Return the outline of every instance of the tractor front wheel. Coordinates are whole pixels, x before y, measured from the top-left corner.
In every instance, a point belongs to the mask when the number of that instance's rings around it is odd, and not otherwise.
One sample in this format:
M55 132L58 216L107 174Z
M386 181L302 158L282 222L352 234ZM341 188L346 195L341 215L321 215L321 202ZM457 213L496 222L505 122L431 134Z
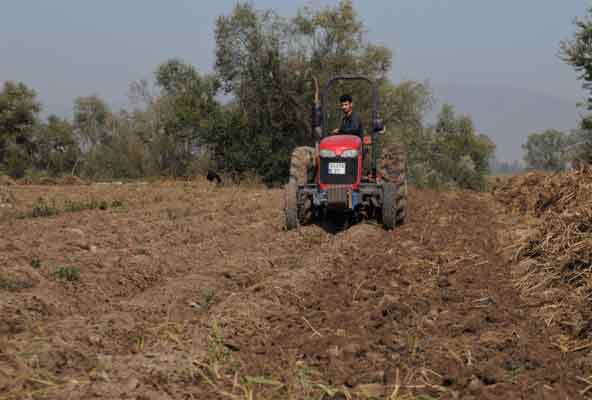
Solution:
M401 184L389 182L384 182L383 187L382 222L385 229L390 230L394 229L397 226L405 223L407 215L407 201L406 190L407 192L406 184Z
M407 196L407 184L406 179L404 182L397 185L396 198L396 225L401 225L405 223L407 219L408 215Z

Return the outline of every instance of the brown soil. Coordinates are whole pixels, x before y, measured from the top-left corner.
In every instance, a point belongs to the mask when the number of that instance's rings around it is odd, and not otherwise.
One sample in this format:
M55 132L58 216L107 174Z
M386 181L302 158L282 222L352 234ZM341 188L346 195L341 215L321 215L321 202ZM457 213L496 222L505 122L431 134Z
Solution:
M15 182L11 177L4 175L0 175L0 186L6 186L15 184Z
M559 328L539 318L514 285L502 233L514 230L514 222L500 214L490 195L410 190L410 222L390 233L373 224L361 224L342 231L330 226L309 226L296 231L283 231L282 191L236 187L219 188L204 181L139 184L64 186L5 186L12 204L0 211L0 399L213 399L220 398L243 399L373 398L390 399L586 399L592 373L592 348L563 348ZM49 207L49 216L36 217L42 204Z

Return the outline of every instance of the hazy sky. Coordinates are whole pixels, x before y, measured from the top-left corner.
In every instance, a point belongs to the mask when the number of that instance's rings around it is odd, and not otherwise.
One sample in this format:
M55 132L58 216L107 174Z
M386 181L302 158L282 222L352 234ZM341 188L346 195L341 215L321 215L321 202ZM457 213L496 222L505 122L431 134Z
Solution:
M0 7L0 81L11 80L23 81L38 91L46 111L67 115L76 96L97 93L116 107L127 105L127 89L130 81L149 77L159 63L171 57L179 57L194 64L203 72L211 71L214 60L213 28L216 16L230 13L236 0L201 1L195 0L130 0L126 1L36 0L4 0ZM404 79L428 80L443 83L465 83L473 85L496 85L526 88L577 102L583 96L574 71L557 58L559 42L573 34L573 17L584 15L588 2L579 0L354 0L354 5L365 23L370 41L388 46L394 52L393 77L396 81ZM284 16L294 15L296 9L305 5L334 4L338 1L292 1L254 0L256 8L272 8Z

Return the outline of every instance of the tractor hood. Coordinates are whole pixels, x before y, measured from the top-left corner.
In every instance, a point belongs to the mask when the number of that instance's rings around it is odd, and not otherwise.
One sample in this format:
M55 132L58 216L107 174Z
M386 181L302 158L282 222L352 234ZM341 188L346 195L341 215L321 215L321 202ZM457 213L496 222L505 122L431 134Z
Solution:
M350 149L355 149L360 150L362 141L358 136L354 135L333 135L325 138L320 141L319 148L321 150L325 149L334 151L338 156L344 151Z

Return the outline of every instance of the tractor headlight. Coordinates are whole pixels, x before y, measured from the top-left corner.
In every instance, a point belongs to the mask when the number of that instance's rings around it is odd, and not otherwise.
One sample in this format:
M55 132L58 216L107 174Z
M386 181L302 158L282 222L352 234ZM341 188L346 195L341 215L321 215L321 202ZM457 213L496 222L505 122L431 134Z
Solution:
M320 153L320 157L324 157L329 158L336 157L336 153L334 151L325 149L321 149L319 155Z
M348 149L350 150L346 150L341 153L341 156L345 158L356 158L358 155L358 150L352 149Z

